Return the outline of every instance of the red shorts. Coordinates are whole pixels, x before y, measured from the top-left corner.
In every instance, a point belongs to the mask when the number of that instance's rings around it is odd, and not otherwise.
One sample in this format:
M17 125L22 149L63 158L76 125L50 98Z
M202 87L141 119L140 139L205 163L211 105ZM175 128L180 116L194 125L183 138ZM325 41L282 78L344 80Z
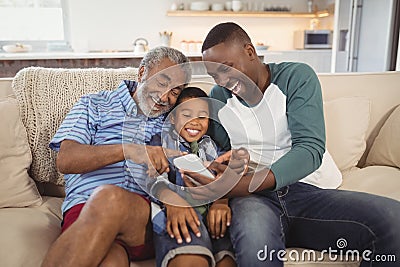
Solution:
M146 243L142 245L132 247L127 245L126 243L120 240L116 239L115 241L119 244L127 251L128 257L130 261L138 261L147 259L154 258L155 255L153 242ZM81 203L83 204L78 204L74 206L68 210L64 213L61 232L63 232L76 221L85 203ZM150 204L150 200L149 200L143 196L142 197ZM140 196L142 195L137 194Z

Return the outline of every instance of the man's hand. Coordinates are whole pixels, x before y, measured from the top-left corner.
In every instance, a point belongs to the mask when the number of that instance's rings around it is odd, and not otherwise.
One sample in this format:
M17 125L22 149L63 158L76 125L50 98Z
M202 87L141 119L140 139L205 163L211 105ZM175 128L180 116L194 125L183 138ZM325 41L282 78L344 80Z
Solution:
M267 189L271 189L275 187L276 183L274 174L267 168L260 169L255 172L247 172L248 169L249 155L246 150L241 148L237 151L233 150L231 153L228 165L222 164L214 160L207 168L215 172L216 176L214 180L208 178L196 172L182 171L182 176L186 186L190 187L188 191L189 191L194 199L205 201L207 200L212 201L224 197L245 196L257 191L261 191ZM187 176L189 176L204 186L197 187Z
M215 179L211 179L196 172L181 170L182 176L186 186L189 187L188 192L191 194L192 198L198 200L203 203L215 201L217 199L221 198L232 189L235 185L240 179L241 175L237 174L234 170L230 169L227 165L223 164L213 161L208 167L208 169L213 170L216 175ZM204 186L197 186L187 177L189 176Z
M148 146L136 144L93 145L81 144L72 140L64 140L61 144L57 157L57 168L62 173L74 174L77 173L85 173L103 168L108 165L128 159L138 164L146 164L149 170L148 173L155 177L157 173L169 172L167 157L172 157L185 154L177 150L165 149L159 146Z
M250 160L250 156L247 150L243 148L241 148L237 149L231 150L222 155L218 157L215 161L216 162L229 165L229 167L237 173L240 174L246 174L248 169L248 164Z
M157 176L165 172L169 172L169 165L168 158L171 157L183 155L183 153L179 151L175 150L167 149L160 146L154 146L134 144L123 144L124 154L126 158L138 164L146 164L148 168L147 174L151 177Z
M228 176L230 177L223 188L229 187L231 185L240 180L241 176L245 175L248 169L248 164L250 156L247 150L243 148L238 149L229 151L219 157L214 161L209 164L208 169L212 170L216 175L215 179L210 179L199 174L194 172L186 171L182 171L183 180L185 181L186 186L191 187L195 187L195 184L188 179L187 176L191 177L202 185L209 185L213 182L214 183L222 184L219 180L224 176L226 181ZM212 187L208 186L208 189L212 189ZM216 187L217 185L212 186ZM221 188L218 189L221 191Z
M207 221L208 229L210 233L212 238L218 239L224 237L228 226L230 226L231 220L231 211L228 205L228 199L219 199L214 202L211 206L207 215Z

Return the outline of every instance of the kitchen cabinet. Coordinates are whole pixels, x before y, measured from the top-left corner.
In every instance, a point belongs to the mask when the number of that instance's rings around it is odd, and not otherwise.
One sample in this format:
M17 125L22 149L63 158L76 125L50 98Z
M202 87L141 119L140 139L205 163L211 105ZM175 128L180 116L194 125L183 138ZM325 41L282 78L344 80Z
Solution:
M332 51L329 49L319 50L301 50L279 51L268 51L264 53L264 62L267 63L273 62L276 63L291 61L292 62L301 62L305 63L309 65L318 73L325 73L330 72L331 66Z
M144 54L136 55L132 52L91 52L85 53L63 52L51 52L47 53L34 52L30 53L0 53L0 78L9 77L14 77L15 75L20 69L31 66L36 66L56 68L113 68L134 67L138 67L142 59ZM195 55L187 55L191 61L198 61L202 60L201 55L193 54Z
M184 17L263 17L268 18L266 17L277 18L320 18L327 17L331 14L326 10L324 10L313 13L305 13L283 12L265 12L259 11L261 12L251 11L241 11L237 12L231 11L202 11L180 10L174 11L167 11L167 16Z

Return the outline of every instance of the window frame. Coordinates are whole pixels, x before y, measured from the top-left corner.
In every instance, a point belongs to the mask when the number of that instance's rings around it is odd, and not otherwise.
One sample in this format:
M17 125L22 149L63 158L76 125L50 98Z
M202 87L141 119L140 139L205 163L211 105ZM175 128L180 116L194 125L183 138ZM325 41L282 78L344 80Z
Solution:
M69 9L68 0L60 0L61 4L62 16L63 20L64 40L0 40L0 53L5 52L2 48L2 46L7 45L19 43L30 45L33 47L33 52L61 51L72 51L71 45L70 22ZM51 46L53 43L54 47L52 49Z

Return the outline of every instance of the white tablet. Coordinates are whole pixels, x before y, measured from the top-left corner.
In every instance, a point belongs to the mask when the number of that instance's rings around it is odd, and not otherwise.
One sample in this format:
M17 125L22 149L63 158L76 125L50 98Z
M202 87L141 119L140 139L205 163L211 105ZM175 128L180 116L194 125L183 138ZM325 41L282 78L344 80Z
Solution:
M174 165L179 169L195 172L196 172L205 176L211 179L215 178L213 174L203 165L203 162L197 155L193 154L188 154L183 156L175 158L173 161ZM200 184L192 179L191 179L195 184L199 185Z

